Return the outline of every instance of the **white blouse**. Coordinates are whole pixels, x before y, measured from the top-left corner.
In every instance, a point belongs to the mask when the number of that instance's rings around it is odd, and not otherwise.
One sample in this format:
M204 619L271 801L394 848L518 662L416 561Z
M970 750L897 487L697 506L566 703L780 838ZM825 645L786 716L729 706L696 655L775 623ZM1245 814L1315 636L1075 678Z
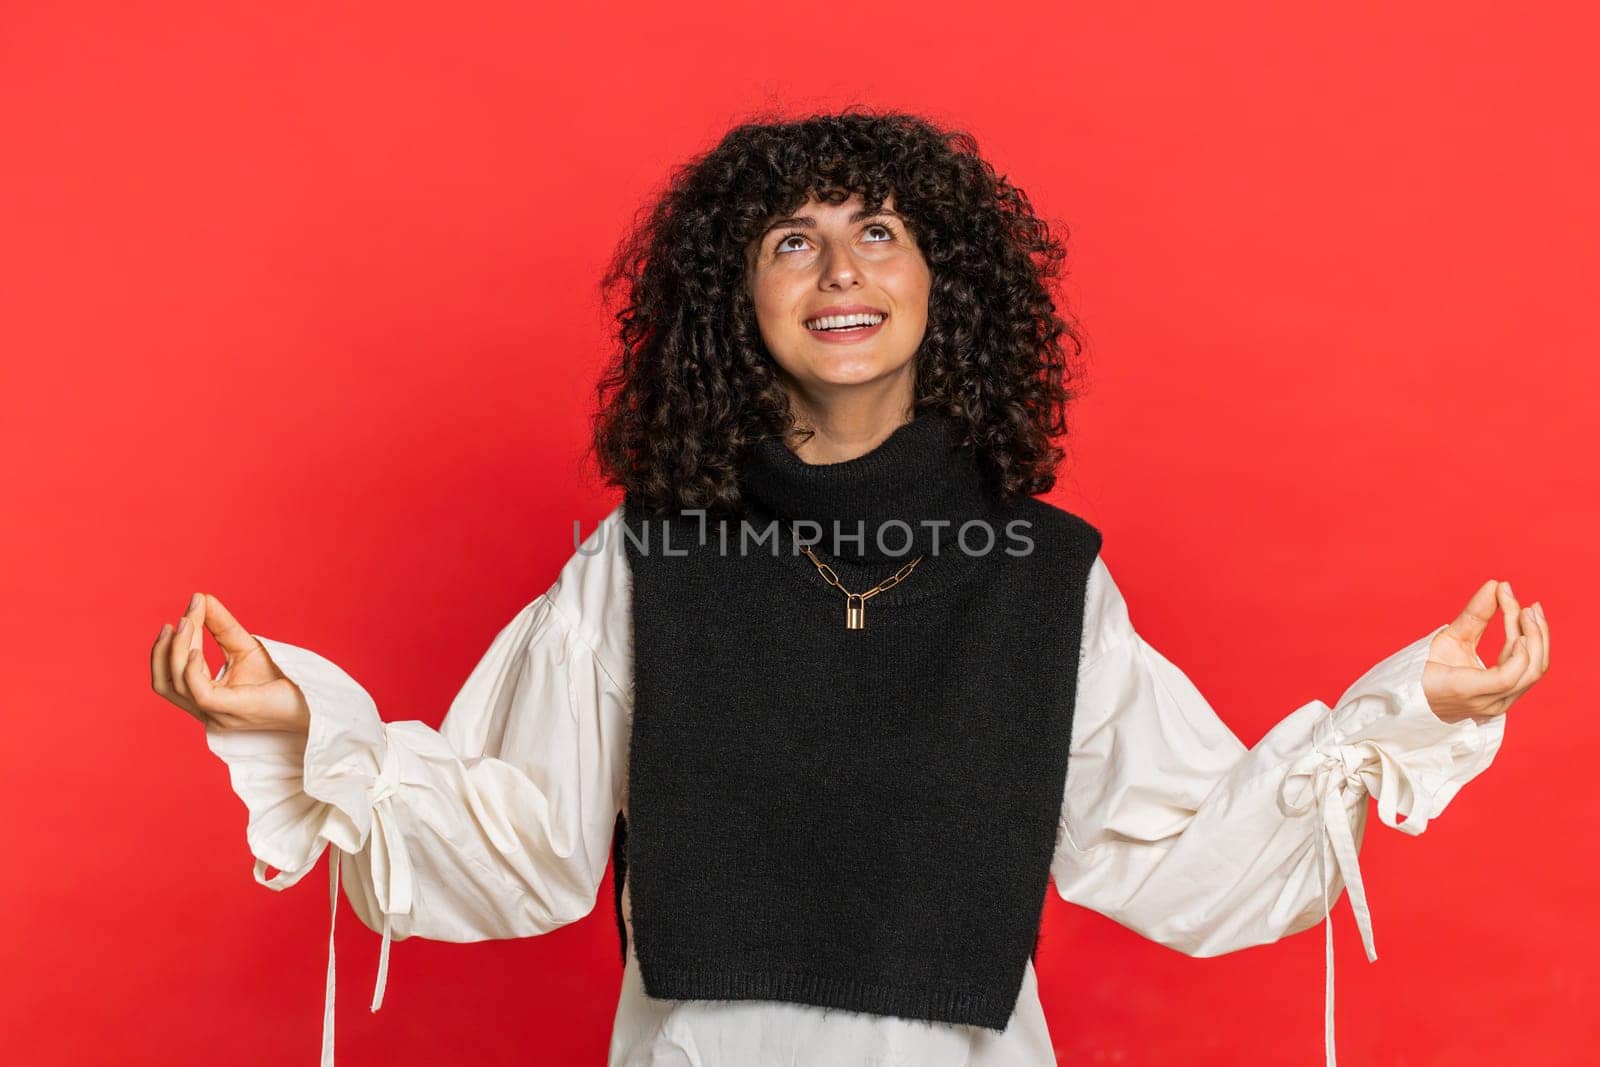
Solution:
M304 691L311 715L309 734L207 729L208 747L228 765L232 787L248 808L247 837L259 882L279 891L301 880L329 844L333 911L340 883L360 919L383 936L373 1010L382 1002L390 940L414 936L459 942L540 935L591 913L607 865L616 813L625 812L632 692L631 602L619 504L582 544L551 585L502 628L453 701L438 731L419 721L383 721L369 694L337 665L308 650L257 635L282 671ZM1058 894L1187 955L1207 957L1277 940L1315 925L1346 886L1369 961L1376 957L1357 855L1372 794L1382 823L1416 836L1493 759L1503 739L1505 717L1447 724L1432 714L1420 680L1435 628L1364 673L1332 707L1315 700L1302 704L1247 750L1181 671L1141 638L1102 559L1089 578L1069 765L1051 874ZM607 1067L919 1064L1018 1067L1056 1063L1030 959L1013 1016L1005 1032L774 1001L678 1001L649 999L641 986L626 885L622 904L629 946ZM1334 1065L1332 932L1326 923L1325 1052ZM332 1063L334 958L330 926L322 1063Z

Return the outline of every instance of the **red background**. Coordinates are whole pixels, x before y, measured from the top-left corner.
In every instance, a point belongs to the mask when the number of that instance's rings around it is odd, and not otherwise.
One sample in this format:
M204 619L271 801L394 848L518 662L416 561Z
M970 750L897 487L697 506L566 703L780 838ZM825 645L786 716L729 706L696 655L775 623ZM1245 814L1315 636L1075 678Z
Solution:
M632 5L622 10L484 4L205 5L8 3L0 20L0 300L4 697L0 1057L17 1064L311 1063L318 1039L327 918L324 868L281 896L251 882L242 808L194 722L149 691L148 646L196 588L218 593L250 629L324 652L364 682L388 718L436 722L497 629L538 593L617 497L579 464L608 324L595 285L612 244L668 171L755 107L900 106L975 131L986 154L1071 232L1067 295L1084 319L1095 363L1066 474L1051 499L1092 519L1141 633L1186 670L1247 744L1306 699L1333 700L1364 668L1452 615L1491 576L1547 606L1558 667L1515 709L1501 756L1420 839L1372 823L1362 854L1380 960L1367 964L1345 899L1335 909L1341 1062L1385 1065L1579 1063L1595 1040L1594 669L1597 222L1594 15L1580 5L1216 3L836 8ZM1039 969L1047 1014L1063 1064L1307 1064L1320 1056L1323 930L1212 961L1187 959L1050 894ZM343 908L339 1060L356 1064L602 1063L621 975L607 881L589 918L537 940L473 945L398 942L384 1010L366 1011L379 941Z

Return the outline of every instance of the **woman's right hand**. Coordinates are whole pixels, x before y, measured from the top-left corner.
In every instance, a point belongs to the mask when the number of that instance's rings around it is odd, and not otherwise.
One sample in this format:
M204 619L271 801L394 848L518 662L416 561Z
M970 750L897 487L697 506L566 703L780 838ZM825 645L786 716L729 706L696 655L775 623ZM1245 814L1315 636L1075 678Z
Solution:
M271 730L305 734L310 726L310 711L303 693L274 663L263 645L239 624L216 597L196 592L177 627L164 623L151 652L152 690L204 724L225 730ZM210 630L222 649L226 661L221 676L213 681L202 647L203 631Z

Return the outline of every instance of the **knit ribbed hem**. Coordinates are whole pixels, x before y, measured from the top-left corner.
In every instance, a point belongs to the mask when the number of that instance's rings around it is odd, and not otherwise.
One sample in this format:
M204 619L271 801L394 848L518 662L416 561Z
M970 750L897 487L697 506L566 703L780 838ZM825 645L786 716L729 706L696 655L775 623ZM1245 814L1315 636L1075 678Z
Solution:
M1015 1009L1016 993L1007 1000L988 992L888 983L779 970L739 971L648 967L641 959L641 975L647 995L656 999L774 1000L935 1022L978 1026L1004 1032Z

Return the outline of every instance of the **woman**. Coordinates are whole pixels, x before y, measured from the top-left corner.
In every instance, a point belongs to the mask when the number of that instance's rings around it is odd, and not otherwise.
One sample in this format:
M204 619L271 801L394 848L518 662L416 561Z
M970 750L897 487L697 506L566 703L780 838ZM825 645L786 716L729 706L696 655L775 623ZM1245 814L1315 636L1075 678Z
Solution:
M600 384L595 452L623 497L551 585L502 629L435 731L417 721L385 722L356 681L314 652L248 633L215 596L196 593L177 628L164 626L151 654L154 689L199 719L247 808L257 879L278 890L298 882L330 843L332 881L383 940L374 1010L381 1001L391 938L462 940L539 935L590 913L610 855L625 970L610 1064L1053 1064L1032 963L1047 878L1060 894L1189 955L1211 957L1312 927L1347 884L1369 958L1376 959L1356 858L1371 793L1386 824L1416 835L1499 750L1506 709L1548 669L1549 630L1538 605L1520 608L1507 582L1486 581L1457 615L1370 669L1332 706L1311 700L1246 750L1179 670L1137 635L1088 521L1036 498L1053 485L1081 343L1046 291L1065 254L1023 194L978 157L973 141L908 115L857 112L741 127L684 170L620 252L607 281L625 285L617 361ZM1473 651L1499 605L1509 640L1493 668ZM213 680L201 653L201 631L213 632L227 659ZM331 1060L333 965L331 933L323 1060ZM1331 929L1324 1044L1333 1064Z

